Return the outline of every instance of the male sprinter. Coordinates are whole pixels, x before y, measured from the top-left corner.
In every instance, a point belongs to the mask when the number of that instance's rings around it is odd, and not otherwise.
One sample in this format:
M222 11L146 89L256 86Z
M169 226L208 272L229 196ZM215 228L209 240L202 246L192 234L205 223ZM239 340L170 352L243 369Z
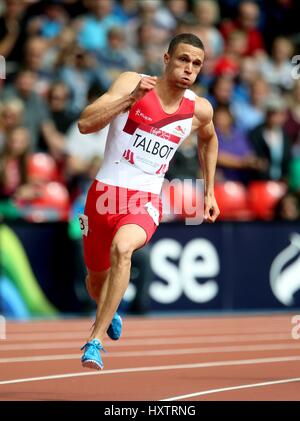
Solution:
M171 40L168 50L164 55L165 70L162 77L145 76L132 72L125 72L119 76L107 93L85 108L80 117L78 125L80 132L86 134L98 131L110 123L103 164L94 182L89 190L84 214L80 220L83 233L85 262L88 270L87 281L87 288L90 294L98 303L95 325L86 344L82 348L84 352L81 360L83 366L99 370L103 368L101 353L106 332L113 339L118 339L121 333L122 322L116 311L129 283L132 252L149 242L161 219L161 202L159 197L164 177L170 162L178 147L192 132L197 131L199 155L204 175L204 218L209 222L214 222L220 212L214 196L214 179L217 157L218 143L212 120L213 114L212 106L206 99L198 97L189 89L193 84L202 67L204 58L204 47L202 41L193 34L179 34ZM137 213L137 202L141 205Z

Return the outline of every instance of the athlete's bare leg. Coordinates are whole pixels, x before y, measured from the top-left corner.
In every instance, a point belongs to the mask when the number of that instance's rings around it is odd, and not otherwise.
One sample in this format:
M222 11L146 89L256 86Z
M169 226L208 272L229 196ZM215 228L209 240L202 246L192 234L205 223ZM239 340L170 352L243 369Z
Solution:
M109 276L110 268L109 269L99 272L92 271L88 269L88 273L86 277L86 284L87 290L90 296L97 304L102 305L105 299L107 292L108 283L107 281Z
M107 293L104 302L99 303L97 310L96 319L93 331L90 336L89 341L97 337L102 342L106 335L107 329L122 299L128 285L130 277L131 259L133 251L142 246L146 240L146 232L139 226L135 224L128 224L122 226L117 232L112 242L110 254L111 267L107 283Z

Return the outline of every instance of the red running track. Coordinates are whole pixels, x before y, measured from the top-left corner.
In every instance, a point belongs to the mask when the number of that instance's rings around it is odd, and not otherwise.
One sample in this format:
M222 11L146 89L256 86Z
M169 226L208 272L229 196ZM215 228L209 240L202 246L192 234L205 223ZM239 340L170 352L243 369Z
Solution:
M0 400L56 400L141 401L247 400L251 401L268 400L300 400L300 341L292 338L292 315L282 315L218 317L127 318L124 322L124 334L120 341L113 342L108 339L104 345L108 352L103 358L105 369L99 372L82 368L80 362L81 350L93 321L84 319L18 323L9 322L7 326L7 340L0 340Z

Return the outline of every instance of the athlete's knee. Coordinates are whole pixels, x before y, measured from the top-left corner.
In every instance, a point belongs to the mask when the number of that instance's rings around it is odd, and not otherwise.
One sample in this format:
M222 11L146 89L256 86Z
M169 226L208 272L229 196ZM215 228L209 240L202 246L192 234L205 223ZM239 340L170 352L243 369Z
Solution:
M111 246L111 257L113 261L117 261L119 263L128 263L131 261L131 257L134 250L134 246L133 245L130 241L126 240L120 240L118 241L114 241Z

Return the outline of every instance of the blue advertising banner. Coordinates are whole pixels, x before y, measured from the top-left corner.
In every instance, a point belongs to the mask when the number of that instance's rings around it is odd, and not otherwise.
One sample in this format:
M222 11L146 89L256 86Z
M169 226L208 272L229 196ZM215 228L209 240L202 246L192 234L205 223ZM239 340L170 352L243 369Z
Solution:
M235 256L234 260L235 274L235 285L233 297L234 308L293 308L300 307L300 230L299 224L262 224L258 223L251 226L251 224L244 225L242 229L237 226L234 232L234 244L233 249Z
M151 310L210 310L291 309L300 307L300 223L274 223L270 222L234 223L219 223L212 225L186 226L179 223L161 224L152 240L151 255L151 265L153 273L153 280L150 286Z
M179 223L162 223L148 246L141 249L134 253L132 264L131 280L122 303L123 310L144 313L149 311L255 310L285 309L290 310L300 307L300 223L248 222L219 222L215 224L187 225ZM5 314L5 310L16 317L46 315L61 313L83 313L94 309L94 305L87 295L84 281L86 273L83 260L81 240L72 240L69 236L67 223L34 224L27 222L0 224L0 310L0 314Z

